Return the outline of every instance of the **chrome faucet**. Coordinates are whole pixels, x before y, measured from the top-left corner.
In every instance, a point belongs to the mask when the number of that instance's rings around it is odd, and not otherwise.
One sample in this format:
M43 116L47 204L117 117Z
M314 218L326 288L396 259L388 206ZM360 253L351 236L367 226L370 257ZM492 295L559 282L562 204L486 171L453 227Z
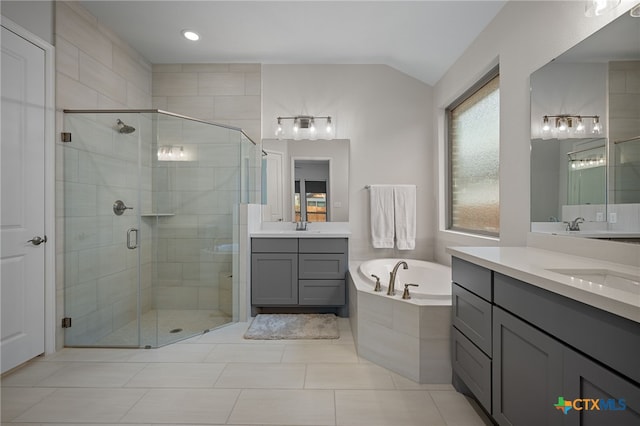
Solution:
M400 265L403 265L403 269L408 269L408 264L404 261L400 261L398 262L397 262L393 269L390 273L390 279L389 281L387 295L395 295L395 283L397 272L398 269Z
M566 228L567 231L580 231L580 229L579 224L584 222L584 218L580 217L576 217L573 221L567 222L563 222L567 225Z

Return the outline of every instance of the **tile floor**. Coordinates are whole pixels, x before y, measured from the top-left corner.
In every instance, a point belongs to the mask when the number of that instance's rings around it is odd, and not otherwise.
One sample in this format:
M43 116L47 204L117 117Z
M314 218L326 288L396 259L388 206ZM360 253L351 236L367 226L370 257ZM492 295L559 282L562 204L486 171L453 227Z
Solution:
M448 425L470 426L490 424L465 397L455 392L450 385L420 385L358 357L347 319L340 319L341 338L334 340L264 341L243 340L248 323L237 323L185 341L158 349L65 349L53 355L37 359L1 378L2 424L28 426L107 425L308 425L425 426Z

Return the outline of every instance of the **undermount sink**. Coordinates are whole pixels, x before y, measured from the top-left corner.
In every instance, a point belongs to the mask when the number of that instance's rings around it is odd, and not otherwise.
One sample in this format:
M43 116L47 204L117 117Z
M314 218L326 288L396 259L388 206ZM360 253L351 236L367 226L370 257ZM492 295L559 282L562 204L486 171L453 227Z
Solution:
M612 271L604 269L547 269L548 271L561 274L570 277L572 281L585 285L598 285L633 293L640 294L640 277Z

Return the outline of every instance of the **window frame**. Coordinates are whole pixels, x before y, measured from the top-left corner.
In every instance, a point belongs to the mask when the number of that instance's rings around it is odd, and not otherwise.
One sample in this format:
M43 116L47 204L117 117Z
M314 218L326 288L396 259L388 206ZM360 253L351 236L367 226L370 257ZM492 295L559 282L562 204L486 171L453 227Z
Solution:
M463 103L493 80L500 77L500 67L497 65L488 72L461 95L452 102L449 106L445 108L445 149L447 157L445 162L446 170L445 196L446 200L445 211L445 230L450 231L467 233L467 234L487 237L494 237L498 238L500 235L500 222L498 217L498 232L493 232L457 227L453 225L453 190L452 143L451 139L452 131L452 111ZM498 166L498 179L499 177L499 164ZM500 200L497 205L500 206ZM498 216L500 210L498 207Z

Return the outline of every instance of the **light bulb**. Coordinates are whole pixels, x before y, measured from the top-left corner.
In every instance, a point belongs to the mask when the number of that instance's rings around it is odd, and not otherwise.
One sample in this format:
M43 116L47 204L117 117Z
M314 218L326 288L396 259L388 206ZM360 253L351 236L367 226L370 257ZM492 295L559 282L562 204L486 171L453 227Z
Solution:
M577 124L575 130L575 134L583 134L585 130L585 127L581 117L578 117L577 120Z
M182 159L184 156L184 149L182 145L180 148L180 151L179 155Z
M283 129L280 116L277 119L277 124L275 134L279 139L283 134Z
M567 131L567 120L564 118L560 118L558 122L558 124L557 128L559 132L563 132Z
M315 122L313 118L312 119L311 117L309 126L309 130L311 133L315 133L316 129L315 124Z
M541 129L542 131L542 139L550 139L551 137L551 127L549 123L549 117L545 115L543 118Z
M604 14L616 8L620 2L620 0L587 0L585 7L585 16L590 17L599 16Z
M299 130L299 120L296 116L296 118L294 118L293 130L296 134Z
M327 116L326 131L329 135L332 132L333 128L332 123L330 115L328 118Z
M599 121L599 117L596 116L593 120L593 124L592 133L595 134L600 134L602 131L602 126Z

